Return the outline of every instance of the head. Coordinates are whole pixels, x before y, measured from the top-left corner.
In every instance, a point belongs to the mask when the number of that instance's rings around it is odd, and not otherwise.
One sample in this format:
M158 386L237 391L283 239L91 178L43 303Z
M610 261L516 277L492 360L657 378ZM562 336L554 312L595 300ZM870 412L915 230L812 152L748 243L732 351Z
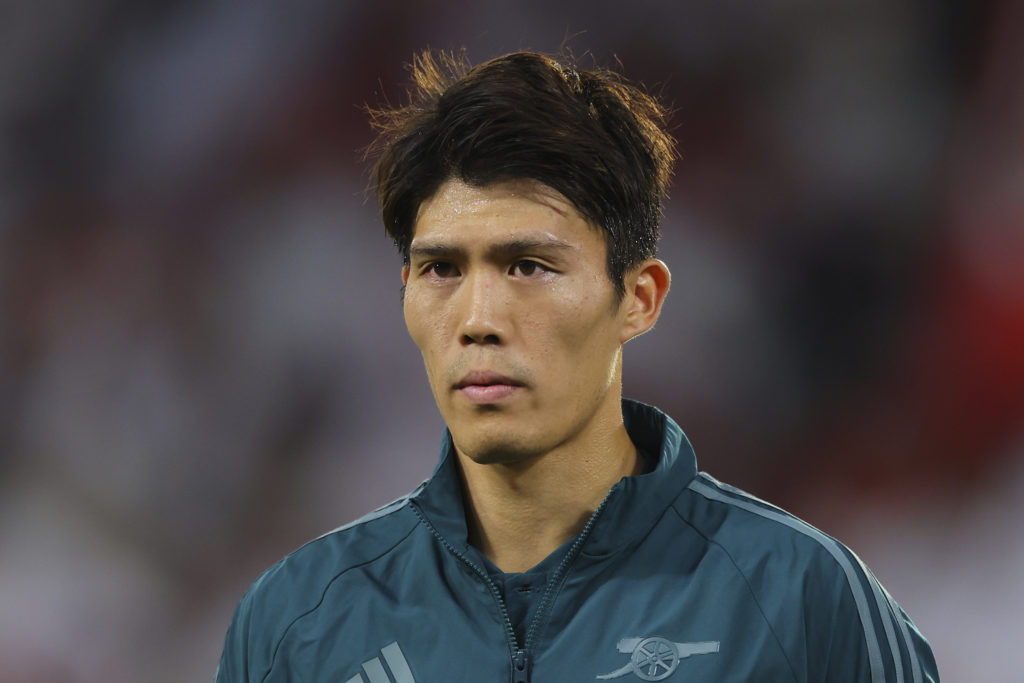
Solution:
M669 285L668 269L654 257L662 199L673 156L671 139L663 130L660 107L649 97L612 74L581 71L535 53L514 53L469 70L462 62L423 55L413 64L417 93L408 107L373 114L381 132L376 173L385 226L403 254L404 313L409 332L421 351L435 398L460 453L484 464L521 462L621 426L621 353L624 342L654 326Z
M675 158L673 138L666 132L664 108L643 91L611 71L591 71L575 68L566 55L555 58L531 52L511 53L471 68L463 57L426 52L413 59L411 103L401 108L371 110L371 120L380 133L372 150L379 155L375 168L376 185L385 228L407 261L419 207L446 181L455 178L478 188L508 180L533 179L558 191L589 221L603 231L607 247L607 274L620 297L625 270L656 254L662 205Z

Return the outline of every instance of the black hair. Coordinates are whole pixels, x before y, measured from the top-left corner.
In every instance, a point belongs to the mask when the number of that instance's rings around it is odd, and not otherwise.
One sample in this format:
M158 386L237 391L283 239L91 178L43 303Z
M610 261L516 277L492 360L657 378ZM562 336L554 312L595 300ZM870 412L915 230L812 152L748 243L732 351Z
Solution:
M605 232L608 274L620 298L623 293L623 277L627 269L654 255L660 232L661 202L666 193L675 159L674 141L666 129L666 112L655 99L613 71L586 71L571 65L568 57L554 57L532 52L514 52L471 67L463 55L427 51L416 56L411 65L413 89L405 106L367 109L378 136L368 153L377 157L373 172L385 229L407 262L419 206L434 195L443 183L453 178L478 187L509 180L532 179L553 188L571 202L584 217Z

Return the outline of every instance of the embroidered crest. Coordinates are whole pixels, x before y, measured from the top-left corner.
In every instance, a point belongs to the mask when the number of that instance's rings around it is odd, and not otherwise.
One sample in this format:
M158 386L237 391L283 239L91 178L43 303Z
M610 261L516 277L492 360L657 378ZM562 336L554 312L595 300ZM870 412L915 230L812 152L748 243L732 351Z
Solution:
M604 680L625 676L631 672L644 681L661 681L672 675L682 659L695 655L718 653L720 648L720 641L709 641L685 643L676 643L661 637L656 636L643 638L625 638L619 641L617 648L619 652L630 655L630 661L624 666L608 674L595 676L597 679Z

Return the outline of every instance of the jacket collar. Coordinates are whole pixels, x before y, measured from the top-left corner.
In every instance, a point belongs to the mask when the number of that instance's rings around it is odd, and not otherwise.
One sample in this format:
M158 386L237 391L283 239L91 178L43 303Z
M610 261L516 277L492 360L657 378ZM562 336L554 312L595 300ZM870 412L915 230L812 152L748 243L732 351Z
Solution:
M591 556L606 555L629 545L643 537L697 473L695 455L689 442L678 425L664 413L654 407L628 399L623 401L623 416L626 429L635 445L650 457L657 457L654 468L645 474L622 478L608 493L603 509L582 549L583 554ZM419 491L412 496L412 500L439 533L457 549L464 552L468 544L468 533L460 480L450 432L446 429L442 437L439 462L432 476Z

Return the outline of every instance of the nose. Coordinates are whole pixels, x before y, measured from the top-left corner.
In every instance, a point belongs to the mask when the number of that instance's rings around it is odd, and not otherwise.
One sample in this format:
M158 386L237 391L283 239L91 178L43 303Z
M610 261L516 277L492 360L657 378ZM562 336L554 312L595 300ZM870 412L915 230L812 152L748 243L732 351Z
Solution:
M480 344L501 344L505 339L505 321L504 311L507 307L503 298L507 295L493 277L479 272L465 278L461 285L459 293L460 321L460 340L463 345Z

